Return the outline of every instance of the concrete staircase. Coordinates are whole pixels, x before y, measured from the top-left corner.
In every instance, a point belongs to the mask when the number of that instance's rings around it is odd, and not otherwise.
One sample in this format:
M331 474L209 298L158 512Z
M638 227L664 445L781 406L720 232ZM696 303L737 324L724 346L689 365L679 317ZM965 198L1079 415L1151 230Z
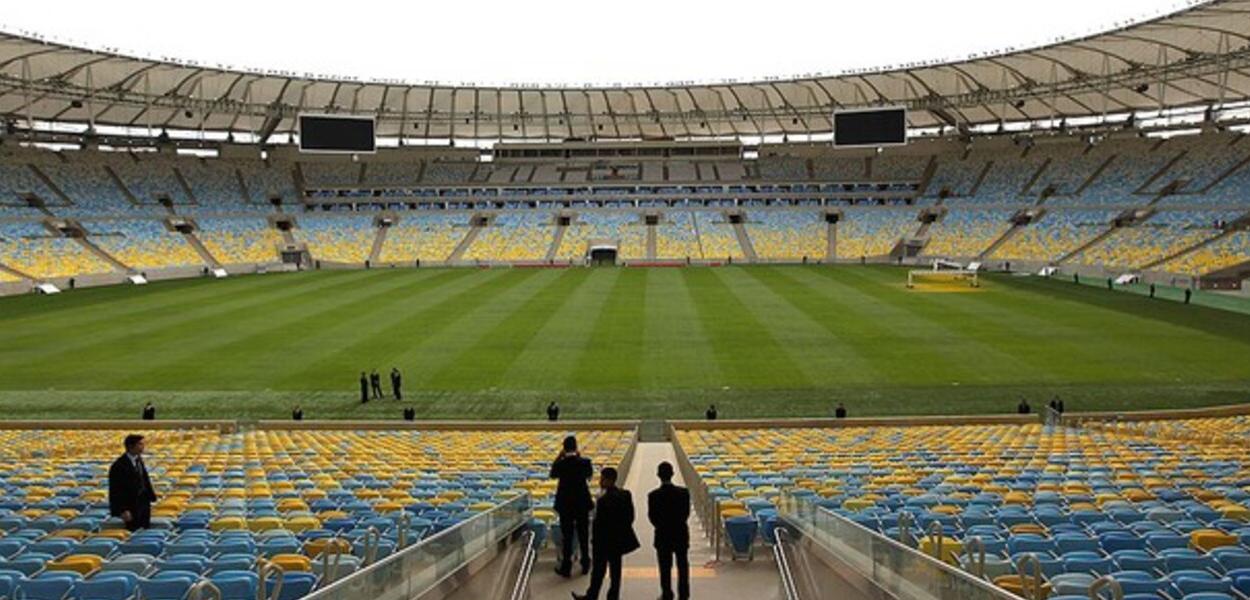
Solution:
M36 278L22 271L4 264L0 262L0 272L4 272L14 276L33 281L38 281Z
M657 256L657 227L654 225L645 225L646 229L646 258L649 260L655 260Z
M103 250L93 242L84 237L71 237L75 241L87 250L111 265L116 269L120 271L129 273L134 271L134 270Z
M559 250L567 227L566 226L557 224L554 228L552 241L548 249L545 254L544 258L549 262L554 260Z
M831 262L836 260L837 256L836 248L837 232L836 223L831 222L826 224L826 242L827 240L825 259Z
M474 224L470 228L463 239L457 245L446 259L446 262L453 262L461 260L464 255L479 235L481 229L478 225Z
M1116 231L1119 227L1113 224L1107 227L1107 229L1096 236L1092 239L1058 259L1054 264L1064 264L1091 248L1101 243Z
M203 244L193 232L189 232L182 234L187 243L196 251L204 262L212 268L221 268L221 264Z
M1018 232L1028 225L1013 224L1013 225L989 245L987 248L977 255L977 260L982 261L1010 239L1015 236Z
M377 264L389 232L390 227L378 227L375 236L368 260L372 264Z
M744 223L737 223L732 225L744 255L750 262L756 262L758 257L745 227Z

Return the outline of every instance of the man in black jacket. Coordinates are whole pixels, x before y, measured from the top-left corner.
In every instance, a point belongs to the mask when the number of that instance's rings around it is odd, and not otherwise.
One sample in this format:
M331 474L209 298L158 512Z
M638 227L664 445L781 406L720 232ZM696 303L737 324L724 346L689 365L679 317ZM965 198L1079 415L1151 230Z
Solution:
M671 582L671 570L675 561L678 577L677 600L688 600L690 596L689 585L689 565L688 561L689 533L688 523L691 507L689 491L672 483L674 472L673 466L667 461L659 465L657 475L661 482L660 486L648 494L648 518L654 529L654 544L657 554L661 591L661 600L674 600Z
M360 381L361 403L363 404L369 402L369 381L365 372L362 371L360 375Z
M583 575L590 570L589 532L589 515L593 502L587 483L593 474L593 466L590 459L582 457L578 451L576 438L570 435L564 439L561 453L551 467L550 477L559 480L554 501L554 508L559 517L562 537L562 557L556 572L564 577L571 577L574 533L579 541L581 563Z
M375 368L370 373L369 379L372 392L372 399L379 400L383 398L380 375Z
M559 405L555 401L551 401L547 407L546 412L548 421L554 422L558 421L559 417L560 409Z
M143 435L131 434L124 439L125 453L118 457L110 467L108 476L109 492L109 508L111 516L120 517L129 531L147 528L150 524L151 514L151 505L157 499L142 457L145 447Z
M395 367L393 367L390 376L390 380L394 398L397 400L402 400L402 376L399 370Z
M147 402L142 410L142 420L155 420L156 409L151 402Z
M621 583L623 556L636 550L641 546L632 527L635 515L631 494L627 491L616 487L617 473L616 468L606 467L601 471L600 480L601 493L596 508L593 526L593 566L590 585L585 595L571 594L575 600L597 600L605 577L610 573L611 580L606 595L607 600L619 600Z

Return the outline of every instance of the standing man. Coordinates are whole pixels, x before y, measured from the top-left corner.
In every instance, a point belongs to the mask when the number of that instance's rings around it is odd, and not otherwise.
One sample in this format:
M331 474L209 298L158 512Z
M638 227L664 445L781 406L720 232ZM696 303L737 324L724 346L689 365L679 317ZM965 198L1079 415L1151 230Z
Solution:
M619 600L621 583L623 556L638 549L640 544L633 529L634 509L630 493L617 487L617 472L615 468L607 467L601 470L600 481L601 494L596 508L593 526L593 568L589 587L585 595L571 594L575 600L597 600L606 575L611 577L606 596L607 600Z
M689 491L672 483L674 472L673 466L667 460L659 465L657 473L662 485L648 494L648 518L654 529L654 544L657 554L661 591L661 600L675 600L671 584L671 570L675 561L678 577L677 600L688 600L690 596L689 585L689 565L688 561L689 533L688 523L691 507Z
M403 420L409 422L415 421L415 408L410 406L403 409Z
M555 422L559 420L560 407L555 401L551 401L547 407L546 412L548 421Z
M835 419L845 419L847 416L847 410L843 403L839 402L839 403L835 409Z
M371 371L369 379L372 392L372 399L378 400L382 399L383 395L380 381L380 375L375 368Z
M360 381L361 403L364 404L369 401L369 382L365 372L360 372Z
M301 405L296 405L292 410L291 416L293 421L302 421L303 417L303 411Z
M393 367L390 376L390 380L394 398L397 400L402 400L402 393L401 389L402 385L402 376L399 370L395 367Z
M110 515L121 518L129 532L149 527L151 516L151 505L157 499L142 457L145 447L143 435L131 434L124 439L125 452L113 462L109 470L108 477L109 491L108 495Z
M1031 407L1027 400L1022 396L1017 407L1017 413L1021 415L1026 415L1031 413Z
M142 420L150 421L155 419L155 415L156 413L155 408L150 401L145 404L142 410Z
M718 416L718 412L715 405L710 405L705 414L707 420L712 421L717 420Z
M564 439L561 453L551 467L550 478L559 480L553 507L558 514L562 537L562 557L555 573L567 578L571 576L574 533L578 539L582 571L584 575L590 571L589 530L589 514L594 505L587 483L593 475L592 461L579 455L576 438L571 435Z

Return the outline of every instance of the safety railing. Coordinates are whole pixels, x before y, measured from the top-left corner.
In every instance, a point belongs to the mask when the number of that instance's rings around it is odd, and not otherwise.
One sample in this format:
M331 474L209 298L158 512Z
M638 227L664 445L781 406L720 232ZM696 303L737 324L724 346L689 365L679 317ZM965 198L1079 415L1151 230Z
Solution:
M781 526L774 530L773 554L780 580L780 600L801 600L795 581L788 550L787 530Z
M676 428L670 424L670 438L673 442L678 470L681 474L683 481L690 492L692 504L701 526L710 546L716 550L716 560L719 561L722 542L722 527L715 499L710 496L706 484L695 470L692 463L679 442Z
M1022 600L1018 596L942 561L859 525L811 501L783 494L779 506L786 523L862 577L870 581L888 595L898 600Z
M526 494L522 494L380 560L359 571L346 576L307 596L304 600L355 600L361 598L404 600L416 598L432 589L525 525L530 507L530 497Z
M536 535L531 531L526 533L522 540L521 550L522 554L519 566L516 572L515 581L508 600L528 600L530 596L530 578L537 560Z

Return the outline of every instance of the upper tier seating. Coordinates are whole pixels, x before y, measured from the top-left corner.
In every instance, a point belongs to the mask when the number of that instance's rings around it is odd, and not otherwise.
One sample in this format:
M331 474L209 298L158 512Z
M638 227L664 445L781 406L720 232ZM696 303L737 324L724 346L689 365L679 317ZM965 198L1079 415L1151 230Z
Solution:
M547 478L551 458L564 433L552 431L477 432L473 431L256 431L223 435L204 430L143 432L147 438L146 462L157 496L150 529L131 534L108 514L106 473L127 431L102 430L0 431L6 467L0 470L0 581L21 588L34 582L66 577L78 590L93 587L79 583L123 579L132 590L116 597L131 597L136 586L149 598L174 589L173 598L184 598L188 586L208 577L232 598L255 599L254 585L238 585L265 560L284 567L284 599L293 600L439 531L446 530L528 491L537 518L549 518L555 482ZM632 437L627 431L579 431L582 452L599 467L620 464ZM339 560L327 560L322 553L343 553Z
M230 163L216 160L185 160L177 163L177 169L189 186L197 202L194 212L202 213L248 212L258 208L246 202L241 189L237 171ZM177 207L178 212L184 212L184 207Z
M807 167L807 161L801 158L784 156L777 156L773 157L760 157L759 162L760 175L762 179L773 181L804 181L810 179Z
M1110 163L1079 195L1054 197L1047 200L1047 205L1096 205L1141 206L1146 204L1152 199L1149 193L1136 193L1153 175L1161 170L1176 154L1160 147L1159 141L1137 138L1118 138L1105 141L1097 147L1099 152L1106 152L1114 155ZM1091 151L1090 159L1097 161L1098 154Z
M1039 220L1020 229L989 256L995 259L1017 259L1043 261L1055 261L1076 250L1107 230L1111 221L1117 215L1116 211L1094 210L1070 210L1056 209L1047 213Z
M1102 426L1080 429L1036 425L892 426L787 429L683 430L676 437L716 505L730 538L750 544L753 536L774 526L778 504L785 494L798 503L819 506L868 529L935 555L939 552L928 536L931 527L941 532L943 561L977 573L982 569L967 550L976 537L985 548L984 577L1019 594L1018 561L1025 552L1039 559L1047 591L1058 597L1082 597L1093 578L1110 573L1129 593L1164 590L1178 599L1194 577L1226 589L1250 583L1250 492L1250 464L1242 438L1250 428L1250 418L1236 417ZM900 515L908 514L911 526L901 528Z
M306 186L310 188L325 187L346 187L358 185L361 172L361 165L353 163L349 164L317 162L305 162L300 164L301 171L304 177Z
M843 210L841 219L836 226L836 256L840 259L855 259L884 256L890 253L900 239L915 232L919 225L917 221L917 213L914 209L894 208L858 208Z
M1168 139L1161 149L1171 154L1184 153L1182 157L1159 178L1146 187L1147 191L1158 192L1174 181L1184 182L1179 189L1181 194L1196 193L1204 190L1230 169L1250 156L1250 145L1245 142L1242 134L1232 133L1219 133L1217 134L1176 136Z
M369 185L378 186L392 186L399 187L417 185L420 172L420 165L404 163L371 163L366 164L364 182Z
M270 226L263 218L210 218L202 217L195 220L199 228L196 235L214 258L224 264L276 262L279 258L277 248L283 241L281 234Z
M407 213L388 232L379 259L383 263L411 263L417 261L445 261L465 236L469 227L467 215L459 214L425 213Z
M39 216L38 211L29 208L26 202L26 196L32 194L40 198L48 205L53 206L63 204L59 196L34 174L28 165L20 162L7 162L0 162L0 216Z
M310 214L299 216L299 227L296 231L296 236L308 245L310 253L315 259L341 263L362 263L368 259L377 233L371 218L357 215L348 215L337 217Z
M811 260L823 260L827 252L827 226L822 212L806 210L808 211L753 211L748 214L746 228L757 256L761 258L796 260L804 258Z
M264 206L270 205L270 199L279 198L285 203L296 203L300 197L295 188L291 165L285 164L266 165L265 163L252 161L240 161L233 163L242 177L252 203Z
M982 161L988 160L992 165L973 195L961 194L947 199L946 204L953 205L976 203L1010 204L1035 201L1040 191L1036 189L1025 190L1026 186L1040 170L1046 158L1031 153L1022 156L1018 149L1013 148L1009 151L999 150L988 156L986 152L974 152L967 162L983 165Z
M191 201L182 185L178 180L171 162L165 159L152 157L137 162L133 160L124 160L112 161L109 166L140 205L157 204L163 198L168 199L175 205L190 205Z
M163 208L154 204L140 207L131 202L101 165L89 160L81 161L77 158L72 162L49 164L40 167L44 172L75 204L71 207L59 208L55 211L58 216L74 217L137 215L157 215L165 212Z
M137 269L149 269L185 266L204 267L204 261L182 234L169 231L162 222L151 220L85 222L84 226L89 231L89 239L110 255L129 267Z

